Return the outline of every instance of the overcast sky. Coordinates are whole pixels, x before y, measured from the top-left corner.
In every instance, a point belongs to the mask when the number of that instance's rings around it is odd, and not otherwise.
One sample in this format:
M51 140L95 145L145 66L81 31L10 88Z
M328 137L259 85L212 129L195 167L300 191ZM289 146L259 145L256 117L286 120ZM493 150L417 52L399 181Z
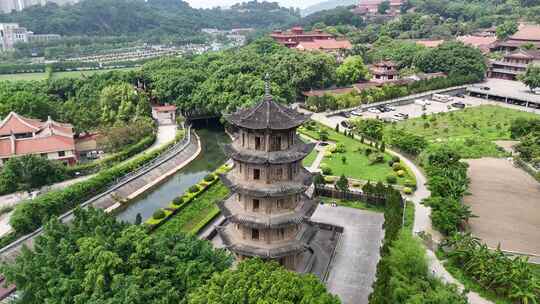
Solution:
M209 8L219 6L227 7L239 2L244 2L241 0L186 0L192 7L199 8ZM294 7L305 8L311 5L323 2L323 0L272 0L272 2L279 2L281 6L288 7ZM245 3L248 0L244 0Z

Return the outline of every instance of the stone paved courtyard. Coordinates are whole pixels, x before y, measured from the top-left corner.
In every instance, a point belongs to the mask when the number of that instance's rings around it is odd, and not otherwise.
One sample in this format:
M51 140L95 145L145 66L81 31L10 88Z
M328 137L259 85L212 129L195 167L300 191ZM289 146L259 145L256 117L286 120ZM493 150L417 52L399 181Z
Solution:
M326 223L345 227L337 248L335 257L331 265L327 283L329 291L339 296L344 304L367 304L369 295L372 290L372 285L375 278L376 266L379 260L379 251L384 235L382 227L384 220L383 214L369 211L343 207L332 207L328 205L320 205L310 219L314 222Z

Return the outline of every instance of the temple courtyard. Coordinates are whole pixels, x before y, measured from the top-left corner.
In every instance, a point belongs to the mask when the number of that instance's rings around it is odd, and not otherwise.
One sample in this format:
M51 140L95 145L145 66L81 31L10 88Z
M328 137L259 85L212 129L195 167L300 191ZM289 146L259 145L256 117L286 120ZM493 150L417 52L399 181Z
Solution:
M508 159L487 158L467 160L469 165L468 174L471 180L469 191L471 195L465 196L464 202L471 206L473 214L477 215L477 218L471 218L469 222L472 233L483 240L491 248L496 248L500 242L501 250L513 252L540 255L540 199L540 184L532 177L523 170L515 166Z

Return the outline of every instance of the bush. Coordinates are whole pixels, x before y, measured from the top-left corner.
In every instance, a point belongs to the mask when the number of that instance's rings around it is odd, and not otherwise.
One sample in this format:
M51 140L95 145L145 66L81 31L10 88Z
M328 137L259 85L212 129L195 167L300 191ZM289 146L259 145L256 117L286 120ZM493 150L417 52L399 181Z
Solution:
M332 173L332 169L329 167L325 165L323 166L321 166L321 171L323 175L331 175Z
M332 184L334 182L333 178L329 177L324 177L324 182L327 184Z
M198 185L195 185L191 186L188 190L188 192L192 193L196 193L200 191L200 187Z
M392 167L394 163L394 161L393 160L389 160L388 163L389 167Z
M385 162L384 161L384 154L380 153L376 153L369 156L370 164L371 165L381 163Z
M173 202L174 205L179 206L183 203L183 201L182 197L178 197L174 199Z
M393 171L398 171L403 169L403 165L402 167L401 163L395 163L392 165Z
M398 156L394 156L396 155L392 156L392 161L395 162L399 163L400 161L400 157Z
M369 156L372 152L373 154L373 150L370 148L366 148L364 152L366 156Z
M416 183L414 181L410 180L406 180L404 183L404 186L407 187L414 189L416 189Z
M409 187L405 187L403 190L403 194L404 193L409 195L410 194L412 194L413 190Z
M403 170L398 170L396 173L398 177L404 177L405 175L405 171Z
M213 174L209 174L204 177L204 181L209 182L214 181L216 178L217 177Z
M154 212L152 217L157 220L159 220L165 218L166 215L163 209L159 209Z
M335 147L334 151L332 152L339 153L344 153L346 152L346 148L344 144L342 143L338 143Z
M397 182L397 177L394 175L388 175L386 178L387 183L390 184L396 184Z

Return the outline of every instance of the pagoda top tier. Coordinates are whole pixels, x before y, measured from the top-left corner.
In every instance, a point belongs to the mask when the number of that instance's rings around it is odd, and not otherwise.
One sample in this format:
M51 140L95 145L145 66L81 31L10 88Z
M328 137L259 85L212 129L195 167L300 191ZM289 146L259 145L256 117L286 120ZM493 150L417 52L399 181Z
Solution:
M269 89L269 85L267 80L266 87L266 91L263 100L254 106L247 108L241 109L231 114L224 115L224 118L230 123L238 127L255 130L262 130L266 129L273 130L284 130L296 128L302 124L310 118L310 115L306 115L298 112L274 101Z

